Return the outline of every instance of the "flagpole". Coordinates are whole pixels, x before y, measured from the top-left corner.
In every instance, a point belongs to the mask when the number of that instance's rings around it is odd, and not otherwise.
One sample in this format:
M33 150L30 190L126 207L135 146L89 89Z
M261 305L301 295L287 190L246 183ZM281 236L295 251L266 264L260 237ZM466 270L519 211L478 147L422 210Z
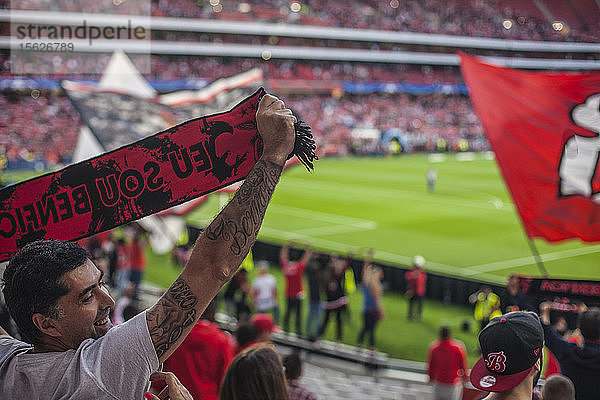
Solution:
M544 265L540 255L536 246L533 240L527 235L526 235L529 246L538 267L543 276L544 277L548 277L548 272Z

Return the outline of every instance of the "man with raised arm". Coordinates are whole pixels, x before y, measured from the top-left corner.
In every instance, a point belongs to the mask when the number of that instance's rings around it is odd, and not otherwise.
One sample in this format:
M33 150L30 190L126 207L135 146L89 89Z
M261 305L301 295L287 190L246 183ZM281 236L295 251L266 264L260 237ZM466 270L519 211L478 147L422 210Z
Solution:
M109 317L114 302L105 289L103 273L88 257L87 252L74 243L57 241L38 241L27 245L12 258L5 271L3 292L9 309L21 332L24 342L13 339L0 329L0 399L143 399L150 376L178 347L200 317L206 306L235 272L255 241L267 207L288 155L292 152L295 138L293 113L275 96L265 95L260 102L256 116L257 126L264 143L263 153L232 200L198 238L188 262L174 283L152 307L123 324L113 327Z

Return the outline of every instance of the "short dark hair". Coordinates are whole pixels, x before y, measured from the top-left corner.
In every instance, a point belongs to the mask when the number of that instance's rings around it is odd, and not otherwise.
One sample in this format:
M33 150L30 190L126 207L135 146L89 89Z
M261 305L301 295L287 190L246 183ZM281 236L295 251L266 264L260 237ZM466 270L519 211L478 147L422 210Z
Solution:
M69 289L61 281L64 274L84 264L86 260L90 257L87 251L75 243L60 241L36 241L26 245L14 255L8 264L3 276L3 292L8 309L20 332L23 340L32 344L38 344L42 334L33 323L32 316L36 313L51 317L55 313L58 299L67 293Z
M578 326L584 339L588 341L596 341L600 340L600 309L596 308L592 308L585 311L579 315L578 320Z
M234 334L239 348L242 348L249 343L257 339L258 335L257 329L253 323L246 321L247 322L242 322L238 324L237 328Z
M232 361L226 371L221 386L219 396L219 400L287 400L289 397L287 386L280 357L274 349L266 344L261 346L251 347L237 355Z
M542 395L544 400L575 400L575 389L573 384L571 380L567 377L563 375L558 374L548 377L545 381L542 390Z
M448 326L442 326L440 330L440 338L444 339L448 339L450 336L450 330Z
M285 373L286 379L290 380L294 380L299 378L301 374L302 368L302 361L300 355L298 351L294 351L283 358L283 364L285 368Z

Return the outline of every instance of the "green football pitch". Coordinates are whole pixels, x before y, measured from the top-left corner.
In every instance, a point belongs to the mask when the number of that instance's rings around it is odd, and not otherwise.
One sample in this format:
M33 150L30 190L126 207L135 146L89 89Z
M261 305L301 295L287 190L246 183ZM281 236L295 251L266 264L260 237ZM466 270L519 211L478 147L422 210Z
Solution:
M344 253L350 248L358 249L372 247L375 251L375 260L385 264L407 266L414 255L419 254L427 258L426 269L432 272L486 282L503 284L510 272L540 276L540 270L533 257L520 220L495 161L488 153L436 154L420 154L395 157L367 157L327 158L317 161L314 172L309 173L300 165L285 172L276 190L259 235L260 240L279 244L288 239L310 241L316 249ZM600 245L573 240L553 244L537 238L534 243L550 276L556 277L600 280ZM187 217L190 223L202 226L212 219L228 199L226 195L217 195ZM435 168L438 178L434 193L427 191L426 172L429 167Z

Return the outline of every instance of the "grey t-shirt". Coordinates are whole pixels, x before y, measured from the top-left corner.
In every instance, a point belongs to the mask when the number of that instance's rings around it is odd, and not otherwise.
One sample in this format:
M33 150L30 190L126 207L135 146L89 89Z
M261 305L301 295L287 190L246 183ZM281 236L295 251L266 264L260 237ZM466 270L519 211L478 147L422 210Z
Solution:
M81 400L102 399L137 400L143 399L148 383L150 374L158 369L159 363L147 326L145 312L143 312L125 323L112 328L100 339L86 339L77 349L63 352L35 353L27 353L33 346L8 336L0 336L0 399L56 400L61 399Z

